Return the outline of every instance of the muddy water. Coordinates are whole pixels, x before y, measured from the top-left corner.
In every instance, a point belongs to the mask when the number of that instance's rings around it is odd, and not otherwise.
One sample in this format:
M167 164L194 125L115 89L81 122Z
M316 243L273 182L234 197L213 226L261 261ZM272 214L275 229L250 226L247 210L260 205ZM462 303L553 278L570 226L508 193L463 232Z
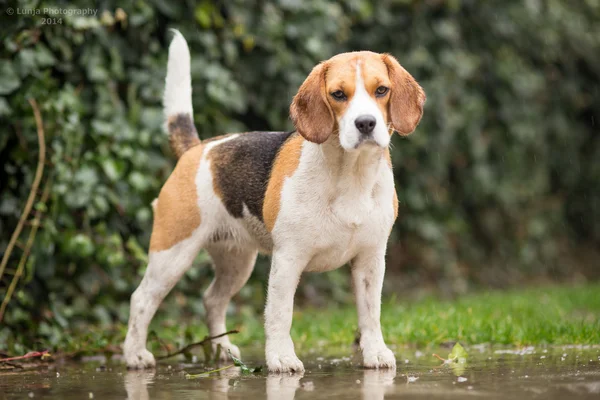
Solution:
M302 375L272 375L266 374L242 375L236 367L198 379L186 379L185 374L199 373L207 370L200 364L164 363L154 372L129 372L117 362L55 363L35 369L0 373L0 399L92 399L311 399L346 399L475 398L540 399L600 399L600 348L562 347L551 348L493 349L486 347L470 347L467 365L463 369L444 366L428 352L395 348L398 360L397 371L362 370L351 358L330 356L320 357L324 352L316 351L303 357L307 371ZM263 362L255 351L246 351L245 361L251 366ZM450 350L440 349L435 352L443 356Z

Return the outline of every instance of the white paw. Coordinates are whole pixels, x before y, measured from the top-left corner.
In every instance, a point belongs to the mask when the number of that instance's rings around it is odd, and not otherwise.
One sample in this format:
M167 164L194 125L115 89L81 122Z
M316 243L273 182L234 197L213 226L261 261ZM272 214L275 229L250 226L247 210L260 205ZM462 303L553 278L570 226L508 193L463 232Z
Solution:
M146 349L135 351L128 351L127 348L124 352L124 358L128 369L139 369L154 368L156 364L155 358L151 352Z
M383 368L396 368L396 362L394 354L390 349L384 346L379 347L367 347L362 350L363 360L363 366L366 368L372 368L376 369Z
M228 350L229 350L233 356L239 359L241 358L241 354L239 349L236 345L229 343L214 343L213 341L212 345L213 355L216 355L218 350L217 349L219 345L221 345L221 349L218 361L229 361L232 359L229 357Z
M283 353L269 352L267 355L267 364L269 372L275 372L279 373L286 372L304 372L304 368L303 364L294 353L293 351L290 353Z

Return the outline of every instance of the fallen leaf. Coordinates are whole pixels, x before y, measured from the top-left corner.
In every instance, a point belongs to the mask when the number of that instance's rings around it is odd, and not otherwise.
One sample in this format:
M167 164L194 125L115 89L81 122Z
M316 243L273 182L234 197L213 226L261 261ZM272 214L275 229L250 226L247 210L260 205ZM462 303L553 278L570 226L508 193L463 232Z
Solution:
M228 348L228 354L233 361L235 366L240 367L242 373L245 374L257 373L262 371L262 366L259 366L254 368L250 368L244 363L239 359L232 355L231 351Z

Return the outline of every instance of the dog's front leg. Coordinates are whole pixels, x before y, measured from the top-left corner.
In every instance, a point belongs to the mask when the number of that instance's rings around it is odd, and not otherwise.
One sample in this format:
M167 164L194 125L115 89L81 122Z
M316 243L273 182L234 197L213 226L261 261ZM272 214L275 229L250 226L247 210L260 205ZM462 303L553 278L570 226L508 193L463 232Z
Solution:
M294 296L301 274L308 262L306 255L302 255L298 252L281 250L273 253L272 263L269 278L267 300L265 311L266 360L269 371L274 372L301 372L305 370L303 364L295 354L294 346L290 334L293 314Z
M352 262L352 277L357 307L360 336L360 347L363 358L363 365L367 368L395 368L396 364L394 354L385 344L381 330L380 319L382 285L385 271L385 247L360 253Z

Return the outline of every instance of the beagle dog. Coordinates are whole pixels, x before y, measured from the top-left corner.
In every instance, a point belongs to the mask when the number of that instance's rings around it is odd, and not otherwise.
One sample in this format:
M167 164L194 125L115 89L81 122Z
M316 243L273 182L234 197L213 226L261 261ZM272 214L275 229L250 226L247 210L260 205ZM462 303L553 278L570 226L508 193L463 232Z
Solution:
M170 143L179 160L154 204L154 219L149 252L149 264L142 281L132 296L128 329L124 347L124 358L129 368L155 367L155 358L146 348L148 326L160 303L191 265L200 248L206 249L213 261L215 277L203 297L209 334L213 336L226 332L225 320L228 303L247 281L253 269L258 251L272 255L265 314L266 362L271 372L300 372L305 369L296 354L290 334L295 291L303 272L323 272L350 265L357 308L363 366L369 368L395 368L395 356L384 342L380 324L380 308L387 240L397 215L398 205L389 150L390 138L394 130L403 136L413 132L421 118L426 97L418 82L390 55L363 51L340 54L316 65L291 102L290 114L296 130L292 132L254 132L229 134L201 141L194 126L191 96L190 53L185 39L177 30L169 48L164 105ZM213 342L239 357L239 349L224 335ZM222 351L220 356L227 358L227 351Z

